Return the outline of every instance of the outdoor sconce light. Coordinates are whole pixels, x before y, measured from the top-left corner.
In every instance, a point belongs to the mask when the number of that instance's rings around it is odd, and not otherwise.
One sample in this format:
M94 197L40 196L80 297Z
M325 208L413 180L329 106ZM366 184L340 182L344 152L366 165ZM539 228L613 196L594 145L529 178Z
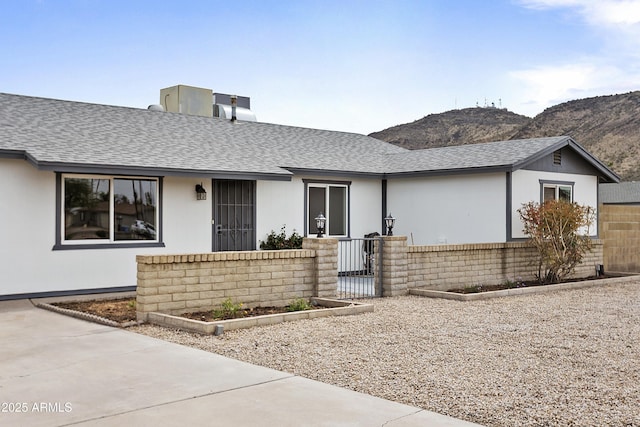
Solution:
M393 232L392 231L395 224L395 219L390 213L388 216L384 218L386 224L387 230L387 236L393 236Z
M206 200L206 196L207 194L205 189L202 184L196 184L195 188L197 200Z
M322 211L315 219L318 232L317 237L319 238L323 237L323 236L325 229L326 219L322 213Z

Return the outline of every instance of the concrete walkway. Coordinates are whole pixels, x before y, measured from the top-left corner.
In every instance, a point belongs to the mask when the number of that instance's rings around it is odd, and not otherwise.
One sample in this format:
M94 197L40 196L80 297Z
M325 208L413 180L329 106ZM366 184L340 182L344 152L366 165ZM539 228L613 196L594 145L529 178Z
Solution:
M119 329L98 325L36 308L28 300L0 301L0 426L119 426L126 425L183 426L187 425L282 426L436 426L461 427L476 425L456 419L285 373L245 363L203 351L170 343Z

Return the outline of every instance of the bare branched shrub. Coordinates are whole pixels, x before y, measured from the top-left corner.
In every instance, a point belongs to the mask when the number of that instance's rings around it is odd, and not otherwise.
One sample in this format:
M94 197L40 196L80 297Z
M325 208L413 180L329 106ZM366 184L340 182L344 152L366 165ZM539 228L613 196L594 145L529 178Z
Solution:
M538 254L536 279L542 284L557 283L563 280L572 274L577 266L582 262L584 255L592 249L592 241L589 235L589 228L594 221L595 215L594 209L589 206L584 206L560 200L551 200L540 204L533 202L525 203L518 212L524 225L523 230L537 250Z

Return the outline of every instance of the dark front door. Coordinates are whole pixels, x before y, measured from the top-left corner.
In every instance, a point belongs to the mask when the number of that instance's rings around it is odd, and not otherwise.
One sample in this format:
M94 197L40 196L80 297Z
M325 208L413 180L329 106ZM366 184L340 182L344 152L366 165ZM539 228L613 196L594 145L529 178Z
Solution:
M213 185L214 191L214 228L213 251L229 251L256 250L255 211L255 181L229 180L215 180Z

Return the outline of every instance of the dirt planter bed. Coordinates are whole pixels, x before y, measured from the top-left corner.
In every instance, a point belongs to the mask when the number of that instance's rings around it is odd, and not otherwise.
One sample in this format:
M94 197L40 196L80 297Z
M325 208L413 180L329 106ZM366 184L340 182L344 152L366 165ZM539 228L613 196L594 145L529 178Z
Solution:
M409 292L412 295L461 301L473 301L504 297L509 296L531 294L592 287L618 283L627 283L636 281L640 279L640 275L629 276L564 283L552 285L531 286L527 287L464 294L455 292L441 291L419 288L410 289Z
M45 298L41 300L32 300L32 303L37 307L57 313L100 324L113 327L125 328L139 325L143 323L135 320L118 322L98 315L82 311L60 307L55 303L94 301L109 300L125 300L135 298L135 293L128 292L122 293L91 294L83 295L74 295L63 297L57 297Z
M274 314L209 322L194 320L179 316L153 312L147 314L147 322L155 325L185 330L208 335L218 335L225 331L236 329L241 329L274 324L291 321L332 316L354 315L374 311L374 305L366 303L313 297L310 303L327 308Z

